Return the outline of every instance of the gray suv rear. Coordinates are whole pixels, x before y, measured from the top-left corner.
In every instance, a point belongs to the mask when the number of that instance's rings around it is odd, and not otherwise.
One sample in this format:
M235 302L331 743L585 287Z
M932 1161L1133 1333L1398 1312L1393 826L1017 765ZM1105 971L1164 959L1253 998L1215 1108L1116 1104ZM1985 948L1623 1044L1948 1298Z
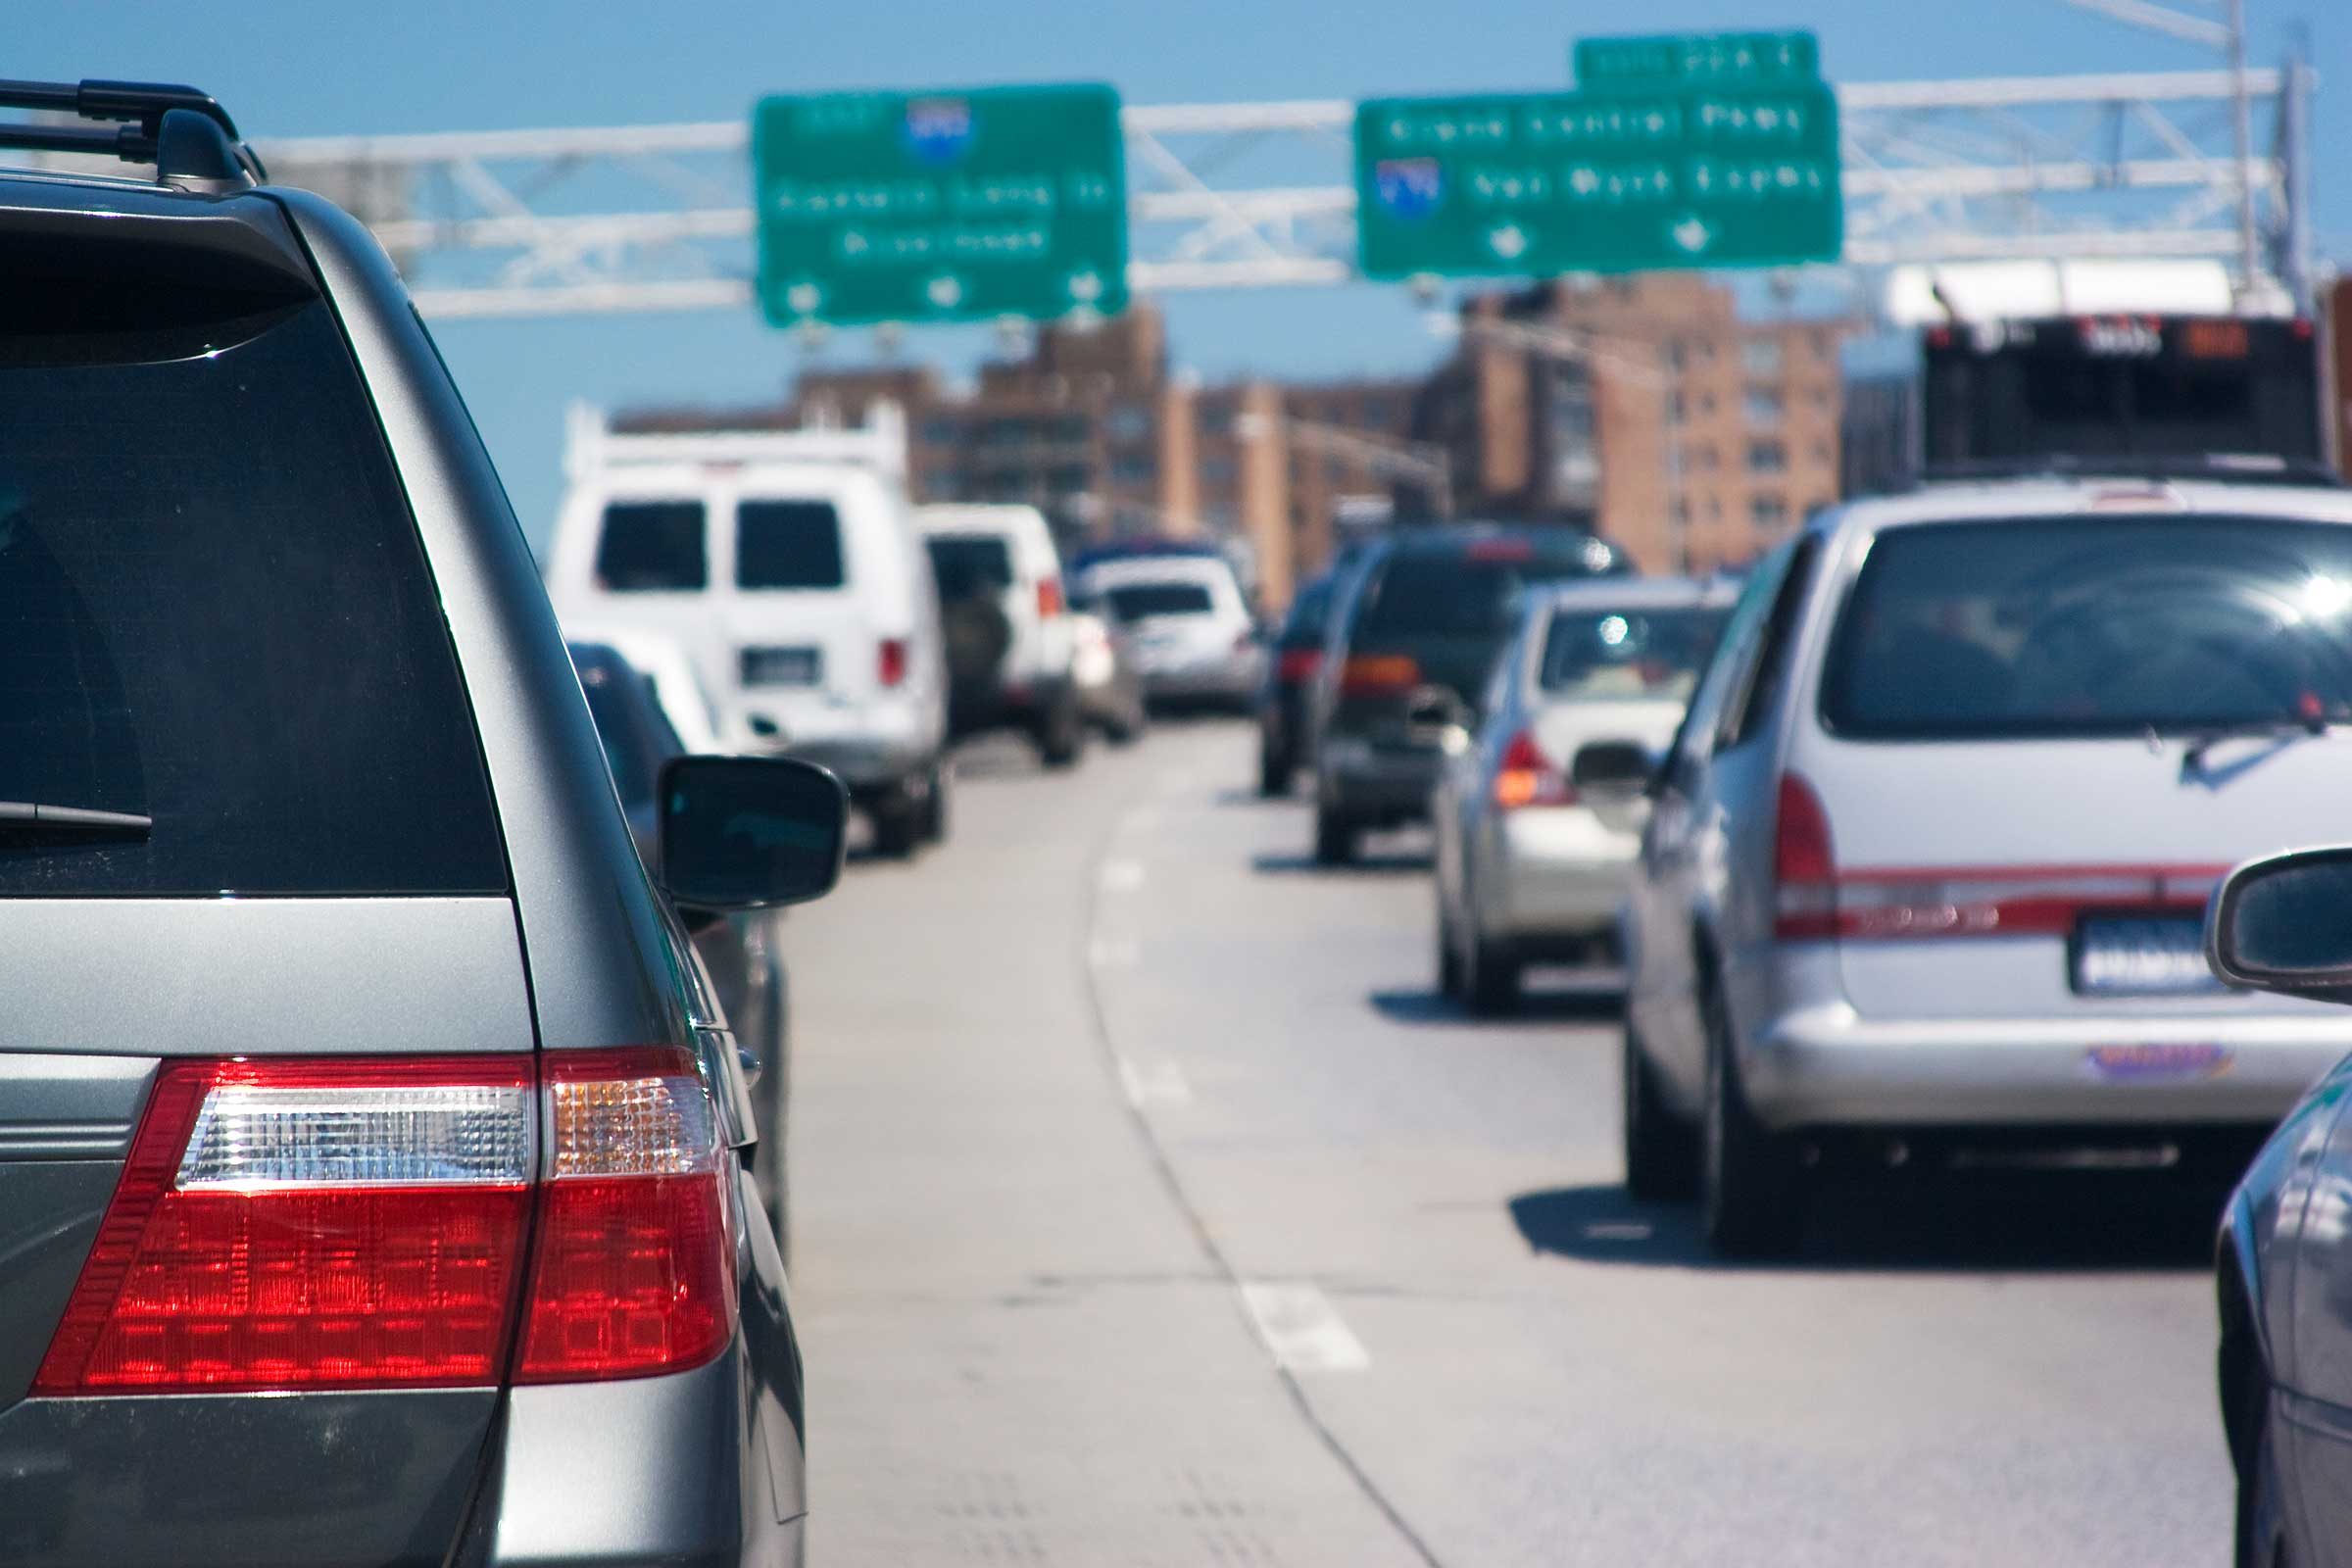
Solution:
M316 196L260 186L224 114L190 89L5 83L0 104L124 122L122 130L0 124L0 146L117 151L159 164L155 181L0 172L0 1559L17 1565L797 1563L803 1511L801 1373L772 1235L757 1216L744 1069L674 909L642 871L536 570L466 412L386 258L360 225ZM664 772L669 888L702 907L786 902L821 889L839 864L840 786L806 764L687 759ZM728 839L741 822L793 852Z

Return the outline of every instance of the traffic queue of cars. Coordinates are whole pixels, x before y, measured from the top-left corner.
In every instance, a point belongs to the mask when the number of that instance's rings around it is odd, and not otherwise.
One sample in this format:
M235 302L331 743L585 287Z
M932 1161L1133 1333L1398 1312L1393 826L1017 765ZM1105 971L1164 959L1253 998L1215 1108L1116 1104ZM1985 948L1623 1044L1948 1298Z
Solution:
M2217 1260L2224 1419L2240 1479L2240 1563L2352 1561L2352 1126L2344 1123L2352 1004L2352 849L2277 853L2341 838L2352 720L2352 494L2279 466L2115 460L1941 484L1824 513L1732 585L1620 577L1610 553L1581 536L1468 527L1387 541L1309 598L1283 630L1259 714L1265 788L1287 789L1294 758L1313 767L1318 859L1348 860L1363 827L1427 816L1434 824L1440 985L1476 1012L1509 1008L1526 963L1556 960L1623 976L1624 1179L1638 1199L1696 1199L1708 1244L1729 1257L1778 1257L1799 1246L1814 1187L1896 1167L2132 1165L2244 1176L2226 1213Z

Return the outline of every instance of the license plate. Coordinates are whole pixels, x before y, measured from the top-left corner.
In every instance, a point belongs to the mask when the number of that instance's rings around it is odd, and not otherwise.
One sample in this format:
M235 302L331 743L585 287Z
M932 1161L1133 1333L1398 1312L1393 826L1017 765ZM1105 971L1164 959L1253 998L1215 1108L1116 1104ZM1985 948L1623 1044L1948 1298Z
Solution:
M747 686L814 686L822 680L821 649L802 647L748 647L741 651L742 681Z
M2206 962L2201 922L2193 918L2128 917L2094 917L2082 920L2074 946L2073 984L2077 993L2096 996L2211 994L2223 989Z

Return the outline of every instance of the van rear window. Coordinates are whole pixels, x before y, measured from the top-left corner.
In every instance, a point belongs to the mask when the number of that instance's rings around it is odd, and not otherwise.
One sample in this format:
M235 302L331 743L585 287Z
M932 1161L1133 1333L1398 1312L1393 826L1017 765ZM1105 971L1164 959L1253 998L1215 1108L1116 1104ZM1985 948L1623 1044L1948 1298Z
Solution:
M1015 577L1007 544L1002 537L983 535L934 535L925 540L941 600L948 602L999 594L1011 587Z
M832 503L818 500L744 500L738 507L736 582L748 589L832 589L844 586L845 576L838 515Z
M0 320L0 800L149 816L145 836L0 828L0 897L493 893L508 880L477 739L434 585L378 424L329 307L314 300L251 314L130 318L24 330Z
M596 565L597 581L607 590L616 592L692 591L707 587L706 510L700 501L614 502L605 510Z
M1856 738L1920 739L2129 735L2352 720L2352 526L2257 517L2159 515L1928 524L1889 529L1875 539L1831 640L1821 702L1824 722Z

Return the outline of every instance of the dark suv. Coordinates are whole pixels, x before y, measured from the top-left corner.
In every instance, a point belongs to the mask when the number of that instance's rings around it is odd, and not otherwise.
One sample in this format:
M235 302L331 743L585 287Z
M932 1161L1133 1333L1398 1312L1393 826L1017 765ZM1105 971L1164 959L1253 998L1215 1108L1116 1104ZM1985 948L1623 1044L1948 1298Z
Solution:
M1315 859L1327 864L1352 859L1362 831L1426 819L1448 730L1476 726L1476 701L1515 619L1520 592L1530 584L1628 570L1624 558L1605 542L1577 528L1472 525L1414 528L1381 542L1345 581L1332 611L1325 651L1314 683Z
M114 122L0 124L0 147L112 155L156 166L151 180L0 170L0 1560L15 1565L798 1563L803 1510L801 1371L773 1235L759 1219L750 1091L733 1034L680 916L809 898L839 874L845 796L831 774L798 761L675 758L659 774L662 885L642 867L535 566L466 410L388 260L363 227L315 195L269 187L218 104L187 87L0 82L0 105Z

